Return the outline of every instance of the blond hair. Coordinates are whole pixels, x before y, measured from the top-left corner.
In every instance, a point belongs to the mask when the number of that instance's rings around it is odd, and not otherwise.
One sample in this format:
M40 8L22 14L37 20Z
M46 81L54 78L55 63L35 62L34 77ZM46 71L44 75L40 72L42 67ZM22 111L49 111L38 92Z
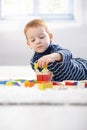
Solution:
M24 33L26 37L27 40L27 35L26 34L28 29L31 28L40 26L44 27L47 33L50 33L50 31L49 31L47 23L43 20L41 19L35 19L31 21L26 24L24 28Z

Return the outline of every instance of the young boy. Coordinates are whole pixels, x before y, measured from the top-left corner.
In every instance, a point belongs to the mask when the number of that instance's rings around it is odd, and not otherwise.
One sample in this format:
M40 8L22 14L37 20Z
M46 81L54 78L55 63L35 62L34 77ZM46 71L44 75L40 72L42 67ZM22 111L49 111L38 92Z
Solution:
M83 59L79 58L74 58L73 59L72 54L69 50L65 49L64 49L58 45L57 45L52 42L53 36L51 32L49 30L47 25L45 21L41 19L35 19L26 24L25 29L24 27L24 32L27 40L27 44L29 47L29 48L34 50L34 54L32 58L30 63L33 69L34 69L34 63L37 62L40 70L46 65L47 65L48 70L52 72L53 74L53 79L51 80L55 81L72 80L86 80L87 78L87 61Z

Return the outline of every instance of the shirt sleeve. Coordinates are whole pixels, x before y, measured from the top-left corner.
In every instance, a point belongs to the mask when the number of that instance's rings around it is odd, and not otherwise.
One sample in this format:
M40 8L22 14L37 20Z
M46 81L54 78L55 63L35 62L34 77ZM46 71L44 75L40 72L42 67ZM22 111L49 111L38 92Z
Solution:
M54 48L54 52L59 53L62 55L62 61L56 61L48 64L48 70L52 72L54 76L55 75L59 75L58 74L60 71L61 69L61 71L64 70L66 71L66 69L65 69L67 65L67 63L69 63L71 61L72 57L72 53L67 49L63 49L63 48L59 46L55 46Z
M63 59L62 62L65 62L69 61L72 57L72 53L67 49L63 49L62 47L58 46L55 50L55 52L61 54Z
M32 58L30 61L30 64L33 70L34 70L34 64Z

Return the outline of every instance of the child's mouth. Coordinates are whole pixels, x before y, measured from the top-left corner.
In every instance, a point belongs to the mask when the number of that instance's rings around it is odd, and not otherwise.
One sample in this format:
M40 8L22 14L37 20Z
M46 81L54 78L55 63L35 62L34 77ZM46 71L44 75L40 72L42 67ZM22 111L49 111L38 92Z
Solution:
M39 49L43 48L43 46L38 46L37 49Z

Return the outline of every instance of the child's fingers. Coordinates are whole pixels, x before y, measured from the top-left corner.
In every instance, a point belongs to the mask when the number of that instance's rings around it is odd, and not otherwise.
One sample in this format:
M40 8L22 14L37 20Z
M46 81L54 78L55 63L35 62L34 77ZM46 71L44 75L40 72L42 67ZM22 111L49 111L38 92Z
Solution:
M43 68L47 68L48 62L45 60L38 60L38 67Z
M39 60L38 65L40 68L44 68L45 65L46 67L46 63L44 61L40 61Z
M45 56L41 57L38 61L38 66L41 68L43 68L47 66L49 62L50 63L51 62L51 58L48 56Z

